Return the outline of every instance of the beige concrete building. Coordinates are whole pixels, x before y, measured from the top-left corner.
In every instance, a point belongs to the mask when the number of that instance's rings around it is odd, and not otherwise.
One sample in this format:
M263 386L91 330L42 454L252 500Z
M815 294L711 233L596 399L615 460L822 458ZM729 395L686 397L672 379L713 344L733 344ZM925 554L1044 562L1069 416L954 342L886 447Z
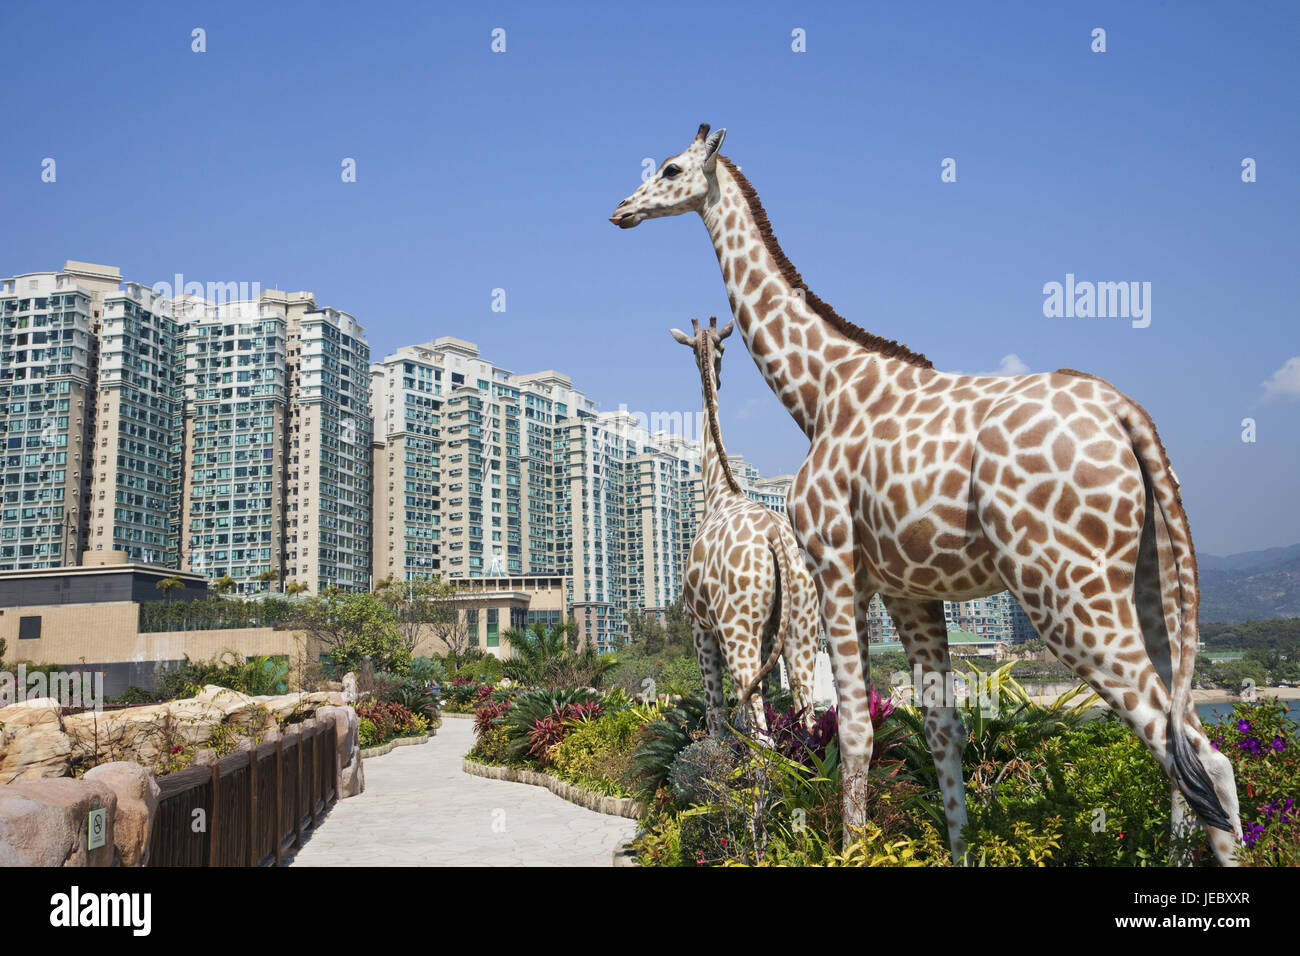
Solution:
M216 628L178 631L152 631L143 623L142 606L168 600L178 602L206 598L208 581L199 574L128 562L123 552L91 553L83 566L0 572L0 637L6 641L5 667L11 670L18 661L61 665L105 673L105 694L118 697L128 686L154 687L161 669L190 660L211 660L229 651L239 657L282 656L293 662L318 660L326 649L303 633L269 627ZM535 623L554 625L567 619L565 580L557 575L466 579L458 601L458 630L451 635L457 648L477 647L502 659L511 655L507 631L525 629ZM452 646L427 625L418 632L414 654L444 656ZM166 599L156 585L167 577L180 580L180 587Z

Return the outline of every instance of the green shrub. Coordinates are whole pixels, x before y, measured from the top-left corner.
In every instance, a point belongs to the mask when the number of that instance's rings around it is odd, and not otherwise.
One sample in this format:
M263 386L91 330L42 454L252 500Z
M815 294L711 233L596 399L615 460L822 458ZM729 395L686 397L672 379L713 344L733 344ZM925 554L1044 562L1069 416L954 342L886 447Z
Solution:
M488 764L499 765L506 765L511 763L510 750L510 737L504 728L497 726L489 728L480 736L475 745L467 755L469 759Z
M377 732L375 723L368 718L362 717L359 722L359 735L360 745L362 748L375 746L378 742L376 738Z
M1042 741L1021 756L996 765L988 761L967 769L970 779L966 836L974 863L984 858L993 865L1021 865L1009 862L1016 850L1046 850L1034 840L1054 834L1059 845L1042 859L1055 866L1158 866L1170 863L1170 782L1142 742L1112 714Z
M420 656L412 659L407 675L414 680L426 683L436 682L440 683L446 680L446 671L442 660L425 656Z
M721 782L727 779L737 766L738 762L728 746L713 738L706 737L687 746L677 755L667 776L678 804L682 807L699 804L707 804L719 798Z
M629 792L625 778L639 741L640 720L632 710L607 712L598 719L583 724L568 734L552 753L551 762L557 776L607 795L625 795Z
M114 702L119 704L140 705L158 702L161 698L159 692L146 690L131 684Z
M284 656L261 656L245 659L233 649L226 649L210 661L193 661L187 655L179 666L162 671L159 678L157 699L174 700L195 696L206 685L211 684L254 696L283 694L288 692L289 664Z
M448 676L453 680L457 677L462 677L474 682L483 682L494 684L502 679L503 673L502 661L493 655L486 654L481 657L462 664L452 673Z

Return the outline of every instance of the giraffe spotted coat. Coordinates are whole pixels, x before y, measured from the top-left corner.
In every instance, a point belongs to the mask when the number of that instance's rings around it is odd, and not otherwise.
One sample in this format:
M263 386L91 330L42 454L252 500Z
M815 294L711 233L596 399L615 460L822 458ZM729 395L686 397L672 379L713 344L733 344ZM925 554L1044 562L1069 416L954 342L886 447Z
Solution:
M710 235L739 330L762 375L811 443L788 498L791 519L818 586L838 696L846 823L864 822L865 775L874 742L867 700L866 607L872 595L881 594L911 661L946 685L950 664L942 604L1010 590L1058 658L1098 692L1137 733L1172 779L1176 828L1189 806L1207 829L1218 860L1231 865L1241 834L1232 765L1211 746L1195 714L1190 692L1197 638L1198 587L1193 547L1176 480L1148 414L1107 382L1073 371L1011 377L965 376L936 371L923 356L851 324L809 290L778 244L757 195L739 169L718 153L725 131L703 126L687 150L667 160L610 218L622 229L652 218L698 211ZM965 731L953 701L924 709L926 736L938 771L954 858L964 857L965 798L961 762Z
M673 328L673 338L692 349L701 378L705 423L702 450L704 517L693 540L685 572L683 600L692 622L694 642L705 688L709 731L716 736L723 734L726 711L721 672L725 666L741 699L742 718L761 735L767 733L763 699L757 688L779 657L783 657L796 705L809 727L813 720L811 697L814 669L821 624L816 589L787 520L749 498L739 486L731 470L721 438L717 401L724 339L732 332L731 322L719 332L715 317L705 329L695 319L693 337ZM773 644L765 662L764 642Z

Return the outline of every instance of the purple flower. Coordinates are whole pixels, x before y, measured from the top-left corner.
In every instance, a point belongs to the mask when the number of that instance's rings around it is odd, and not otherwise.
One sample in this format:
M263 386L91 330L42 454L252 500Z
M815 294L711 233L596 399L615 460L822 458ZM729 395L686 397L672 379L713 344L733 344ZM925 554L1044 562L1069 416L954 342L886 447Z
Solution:
M1248 737L1239 742L1240 748L1253 755L1259 756L1262 751L1262 747L1260 741L1253 737Z
M1253 847L1258 840L1264 835L1264 826L1261 824L1253 824L1246 828L1243 834L1243 841L1247 847Z
M1252 729L1251 723L1245 719L1238 721L1237 728L1241 733L1250 733Z
M1286 743L1285 739L1280 735L1275 735L1271 744L1273 751L1280 753L1285 749Z

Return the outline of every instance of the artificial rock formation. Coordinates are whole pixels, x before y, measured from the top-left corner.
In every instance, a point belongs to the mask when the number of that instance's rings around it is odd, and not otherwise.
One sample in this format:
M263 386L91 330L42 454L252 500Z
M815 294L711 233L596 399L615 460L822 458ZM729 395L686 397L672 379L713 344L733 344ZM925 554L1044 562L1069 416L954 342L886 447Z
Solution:
M108 834L113 834L118 800L115 790L102 780L53 779L28 780L0 787L0 866L34 866L51 867L112 866L116 852L113 839L106 838L103 846L93 850L88 849L87 829L90 810L102 807L106 809Z
M152 774L141 764L130 762L113 762L92 768L82 777L84 781L109 787L117 797L117 808L112 830L113 842L120 866L144 866L148 864L149 843L161 789Z
M71 742L63 730L59 703L51 698L35 698L0 709L0 784L51 777L65 776L69 773L72 751Z

